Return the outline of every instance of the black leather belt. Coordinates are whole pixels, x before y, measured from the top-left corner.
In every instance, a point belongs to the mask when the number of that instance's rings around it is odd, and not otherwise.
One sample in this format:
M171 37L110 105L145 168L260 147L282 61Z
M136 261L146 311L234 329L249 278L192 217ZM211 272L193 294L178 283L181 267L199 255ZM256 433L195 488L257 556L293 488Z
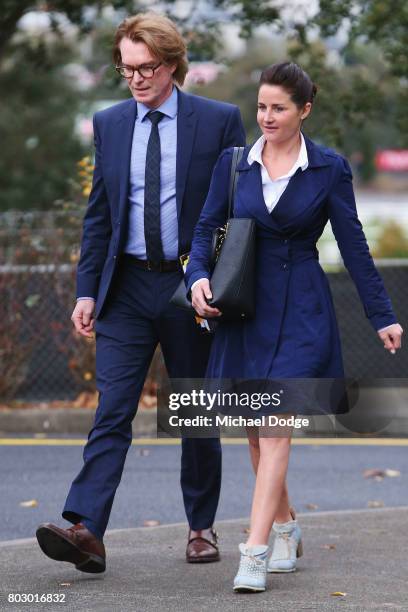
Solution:
M179 260L163 260L157 263L146 260L139 259L133 255L125 253L122 257L131 261L133 265L141 269L157 272L166 272L181 271L181 266Z

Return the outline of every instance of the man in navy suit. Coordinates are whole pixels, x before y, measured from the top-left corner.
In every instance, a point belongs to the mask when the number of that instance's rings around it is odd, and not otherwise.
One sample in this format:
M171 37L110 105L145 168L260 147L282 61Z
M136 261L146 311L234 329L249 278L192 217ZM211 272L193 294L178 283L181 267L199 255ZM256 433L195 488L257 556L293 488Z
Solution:
M216 160L223 148L246 143L239 110L235 106L184 93L175 84L183 85L187 70L185 42L170 19L148 12L125 19L116 32L114 56L117 71L127 80L132 98L96 114L94 118L95 166L92 189L84 221L81 254L77 274L77 302L72 317L76 330L84 336L96 335L96 366L99 401L94 424L84 450L84 465L72 484L62 515L74 525L67 530L48 523L38 527L37 537L42 550L51 558L73 563L78 570L95 573L105 571L105 553L103 537L132 436L132 423L148 369L156 347L160 343L169 376L175 378L200 378L204 377L210 346L210 337L202 334L193 317L168 303L183 276L177 257L189 250L195 226L205 200ZM190 528L186 555L189 562L217 561L219 555L213 523L218 502L221 477L221 447L218 439L182 439L181 483L185 508Z

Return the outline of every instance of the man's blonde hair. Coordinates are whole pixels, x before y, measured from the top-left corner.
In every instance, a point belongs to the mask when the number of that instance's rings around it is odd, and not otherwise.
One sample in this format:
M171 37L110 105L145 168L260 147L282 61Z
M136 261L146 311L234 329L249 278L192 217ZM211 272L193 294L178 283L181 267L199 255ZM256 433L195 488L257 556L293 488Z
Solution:
M188 70L188 66L186 44L176 26L169 18L152 12L138 14L125 19L118 27L115 36L113 58L116 65L120 64L121 60L121 55L119 46L122 39L127 38L134 42L141 42L145 43L152 55L162 62L167 65L176 65L176 69L173 75L173 79L181 86L184 82Z

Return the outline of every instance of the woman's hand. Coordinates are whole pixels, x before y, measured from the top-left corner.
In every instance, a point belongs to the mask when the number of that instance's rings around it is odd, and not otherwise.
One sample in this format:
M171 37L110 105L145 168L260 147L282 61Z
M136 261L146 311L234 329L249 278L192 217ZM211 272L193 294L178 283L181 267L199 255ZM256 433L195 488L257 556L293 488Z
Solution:
M192 305L195 310L200 317L207 318L216 317L222 314L219 310L208 305L207 300L212 298L212 292L211 294L210 284L208 279L203 279L197 283L192 290Z
M397 349L401 349L401 338L403 331L402 327L397 323L390 326L386 329L382 331L378 331L378 334L384 344L384 348L388 350L393 354L395 354Z

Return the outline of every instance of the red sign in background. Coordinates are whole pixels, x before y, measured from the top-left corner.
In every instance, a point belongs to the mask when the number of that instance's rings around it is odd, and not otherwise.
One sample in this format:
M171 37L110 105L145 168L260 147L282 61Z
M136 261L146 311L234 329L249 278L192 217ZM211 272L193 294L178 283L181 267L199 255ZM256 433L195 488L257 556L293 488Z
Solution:
M408 172L408 149L397 149L393 150L391 149L389 150L381 150L376 153L375 161L376 167L378 171L397 172Z

